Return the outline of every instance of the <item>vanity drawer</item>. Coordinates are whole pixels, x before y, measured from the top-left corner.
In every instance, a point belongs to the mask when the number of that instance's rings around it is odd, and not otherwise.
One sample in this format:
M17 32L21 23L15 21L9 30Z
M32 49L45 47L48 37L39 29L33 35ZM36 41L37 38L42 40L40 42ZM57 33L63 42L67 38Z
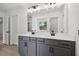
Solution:
M32 37L30 37L29 40L29 42L36 42L36 38Z
M46 39L45 42L45 44L50 45L58 45L58 41L57 41L53 39Z
M37 43L39 43L43 44L45 41L45 39L41 38L37 38Z
M19 40L29 40L29 37L25 36L19 36Z
M74 48L75 44L75 41L67 41L61 40L63 41L59 41L59 46L62 47L62 46L65 47L72 47L73 46Z

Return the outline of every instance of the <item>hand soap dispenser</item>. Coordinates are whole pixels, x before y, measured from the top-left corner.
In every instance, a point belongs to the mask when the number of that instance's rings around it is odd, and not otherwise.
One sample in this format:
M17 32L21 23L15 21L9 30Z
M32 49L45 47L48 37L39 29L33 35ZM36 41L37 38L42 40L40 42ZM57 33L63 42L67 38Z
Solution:
M51 36L55 36L55 33L53 29L51 32Z
M35 30L32 30L32 34L35 34Z

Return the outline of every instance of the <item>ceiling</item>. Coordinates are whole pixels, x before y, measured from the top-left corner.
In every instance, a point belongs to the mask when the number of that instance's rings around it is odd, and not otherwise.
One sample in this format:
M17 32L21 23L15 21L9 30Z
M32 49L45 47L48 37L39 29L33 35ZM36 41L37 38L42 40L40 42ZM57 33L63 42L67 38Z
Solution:
M32 6L37 5L41 5L45 3L0 3L0 11L5 11L5 12L14 10L21 9L25 9L26 7L26 9Z

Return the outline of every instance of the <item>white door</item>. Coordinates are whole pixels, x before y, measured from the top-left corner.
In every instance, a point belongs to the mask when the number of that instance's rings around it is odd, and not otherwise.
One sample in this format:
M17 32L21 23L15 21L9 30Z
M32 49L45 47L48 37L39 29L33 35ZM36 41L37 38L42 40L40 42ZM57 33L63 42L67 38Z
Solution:
M9 23L9 16L5 16L4 18L3 16L3 42L4 44L8 44L9 46L9 40L8 42L9 38L9 33L10 35L9 30L9 25L8 27Z
M13 15L12 17L11 15L11 19L10 23L11 21L10 25L11 23L10 30L11 28L10 32L10 37L11 35L10 39L11 37L10 43L13 44L18 44L18 15Z

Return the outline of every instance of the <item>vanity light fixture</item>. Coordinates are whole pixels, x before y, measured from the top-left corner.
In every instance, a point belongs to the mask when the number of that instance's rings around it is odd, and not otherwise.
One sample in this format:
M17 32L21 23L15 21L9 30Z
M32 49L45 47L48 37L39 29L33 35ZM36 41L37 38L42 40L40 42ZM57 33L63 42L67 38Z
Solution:
M31 12L30 13L38 11L39 13L40 10L47 9L48 10L50 8L54 8L55 6L59 7L63 4L61 3L62 4L56 3L46 3L43 5L38 5L32 6L28 8L27 12Z

